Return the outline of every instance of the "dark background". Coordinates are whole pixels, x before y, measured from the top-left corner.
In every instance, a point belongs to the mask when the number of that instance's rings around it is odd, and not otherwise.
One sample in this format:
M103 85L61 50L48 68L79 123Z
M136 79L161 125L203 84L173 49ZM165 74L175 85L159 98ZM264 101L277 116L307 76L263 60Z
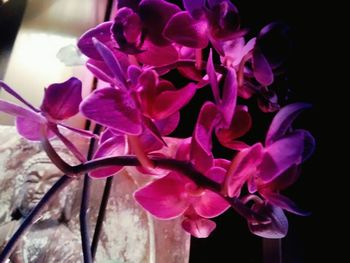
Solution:
M332 108L329 97L338 87L329 86L325 80L330 73L326 70L330 65L326 63L327 54L338 51L331 51L325 43L329 38L327 10L320 10L320 5L311 3L307 6L304 1L297 1L287 0L283 1L267 0L256 1L248 0L238 0L234 1L239 10L242 21L242 27L250 29L249 35L253 36L266 24L275 21L282 21L289 25L292 31L293 50L286 66L288 74L278 83L284 104L299 101L312 103L314 108L302 114L295 124L296 127L310 130L317 140L317 147L314 156L304 164L301 178L286 194L294 200L299 206L312 212L310 217L300 217L288 214L290 225L288 236L283 241L283 262L314 262L320 256L327 262L328 256L334 263L338 253L331 251L331 246L338 243L337 239L330 239L329 234L336 232L332 217L338 210L334 208L332 187L331 182L343 183L338 174L330 173L328 160L330 156L325 154L333 147L326 139L330 136L327 131L337 125L328 111ZM249 232L245 220L230 210L216 219L217 228L208 239L200 239L192 238L190 263L223 262L247 262L254 263L262 262L262 240ZM10 0L3 9L0 5L0 52L10 48L14 41L26 1L22 0ZM203 89L197 94L191 107L186 107L182 113L183 124L176 130L175 134L182 137L190 136L199 108L205 100L211 97L209 89ZM247 136L248 141L254 138L262 140L272 116L271 114L263 114L258 111L255 100L250 100L248 104L254 118L252 131ZM1 56L5 58L0 63L0 79L6 65L6 56ZM232 157L232 152L226 151L219 153L228 158ZM337 222L341 225L346 218Z

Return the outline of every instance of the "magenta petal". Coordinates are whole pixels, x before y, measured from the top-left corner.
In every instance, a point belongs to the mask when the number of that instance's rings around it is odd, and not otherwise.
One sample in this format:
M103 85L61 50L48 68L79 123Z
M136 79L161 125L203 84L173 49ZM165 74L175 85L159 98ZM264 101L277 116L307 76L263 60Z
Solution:
M41 134L41 125L44 125L42 124L34 121L30 119L21 117L17 117L16 120L16 128L19 134L25 138L32 141L40 141L42 137ZM55 136L55 134L50 130L48 130L48 132L47 136L49 139Z
M227 174L227 178L225 184L227 191L228 196L235 197L240 195L241 189L244 184L251 176L255 176L257 167L261 160L263 148L261 144L257 143L251 147L243 150L238 153L234 158L230 167Z
M210 220L203 218L197 217L195 218L188 218L183 221L182 224L183 229L189 233L193 236L199 238L204 238L208 237L215 228L216 227L216 223Z
M111 72L104 62L102 61L91 59L90 59L86 62L86 66L95 77L103 81L110 83L114 83L113 76Z
M161 0L142 0L139 6L139 10L138 11L144 26L147 31L147 35L151 40L155 44L159 46L168 45L169 41L163 37L162 32L169 19L177 12L181 11L177 5Z
M114 88L109 87L96 90L83 100L83 101L80 105L80 111L88 118L97 122L98 123L121 132L133 135L138 135L141 133L142 129L141 115L134 102L128 92L123 90L119 90Z
M211 102L206 102L202 107L193 133L191 147L191 159L197 169L204 173L212 166L213 158L211 150L212 144L212 131L215 125L217 125L218 119L218 111L216 106Z
M180 119L180 112L176 112L168 117L167 118L155 121L155 125L156 125L161 135L167 135L173 132L177 127L179 123Z
M164 145L166 145L166 144L158 128L151 119L143 116L143 121L144 125L148 128L148 130L158 141Z
M236 149L234 150L246 148L248 146L244 142L236 141L236 139L242 136L247 133L250 129L252 125L252 120L250 115L246 106L239 105L236 108L233 119L228 129L220 128L216 129L216 135L221 145L231 149Z
M309 216L311 213L307 211L301 209L291 200L285 196L275 193L266 193L262 195L267 199L267 201L273 205L281 208L289 212L302 216Z
M177 61L178 59L178 53L174 46L172 45L161 46L161 47L154 45L151 41L147 40L143 43L142 49L145 51L141 53L136 55L137 58L141 63L152 66L161 66L173 63Z
M163 92L157 96L153 106L153 110L152 117L156 119L162 119L168 117L178 111L188 103L196 92L196 86L194 83L190 83L184 87L178 90L168 90Z
M193 48L203 49L207 46L209 41L208 36L207 28L208 26L206 20L195 20L187 11L183 11L176 14L171 18L165 28L163 33L165 37L174 42L181 45Z
M25 118L32 121L33 122L37 122L42 123L46 122L45 118L43 117L39 114L33 111L22 107L12 103L10 103L6 101L0 100L0 111L11 115Z
M101 42L95 38L94 37L93 42L97 50L100 54L110 71L112 73L119 88L123 88L126 89L127 85L123 70L120 64L110 49Z
M302 111L311 107L311 105L310 104L302 103L293 103L282 108L274 117L269 128L266 138L265 143L267 147L275 141L284 136L290 128L293 122L299 115Z
M142 72L140 68L136 66L132 65L128 67L127 71L127 75L132 84L136 86L138 82L138 78L139 78Z
M108 139L101 144L94 155L93 159L96 159L104 157L108 157L124 155L125 153L125 136L116 136ZM123 168L123 166L110 166L112 167L101 168L93 171L89 173L89 177L90 176L94 178L104 178L110 176L114 174Z
M216 104L219 105L221 101L220 98L220 93L217 78L216 72L214 66L212 54L212 49L210 49L209 57L208 58L206 70L208 75L209 81L213 94Z
M216 166L212 166L206 173L205 176L218 183L223 183L227 172L224 168ZM218 163L217 158L215 161L215 165L219 164Z
M97 51L93 43L92 39L95 38L102 42L106 44L112 42L112 40L110 30L113 23L112 21L108 21L100 24L94 28L91 29L83 34L80 38L78 42L78 47L81 51L84 54L89 57L95 59L100 60L102 59L100 55Z
M272 84L274 79L273 73L271 68L267 60L260 50L255 46L255 48L253 52L253 70L254 76L258 82L265 86L268 86Z
M276 190L278 191L283 190L295 183L299 177L300 173L300 165L293 165L280 175L277 177L271 182L262 185L258 187L261 188L261 191L264 191L266 188L273 191Z
M289 168L293 165L300 164L302 160L302 156L304 148L304 134L301 132L294 132L294 133L284 138L277 141L268 147L267 147L265 152L261 163L258 168L259 172L258 176L265 182L270 182Z
M134 195L135 200L146 210L156 217L162 219L168 219L175 218L179 216L185 212L189 205L185 193L185 185L180 175L173 173L171 173L166 176L149 184L135 192Z
M304 138L304 147L302 155L302 160L303 162L310 158L313 153L314 153L316 144L315 138L311 135L311 133L305 130L304 130L299 129L294 132L300 132L303 134Z
M282 209L278 207L268 204L262 206L258 205L254 205L253 208L254 211L270 219L269 223L262 222L264 223L252 221L248 223L249 228L252 233L258 236L271 239L277 239L285 237L288 231L288 221Z
M53 119L60 120L66 119L71 117L75 115L79 112L79 105L82 100L82 84L80 80L73 77L62 83L58 83L52 84L45 90L45 94L44 99L40 108L45 113L49 114Z
M230 204L222 197L218 194L209 190L205 190L203 194L200 197L193 199L196 200L192 202L193 207L197 214L205 218L212 218L217 216L221 214L227 210L230 206Z
M238 91L237 82L237 78L235 70L231 69L229 69L226 76L224 84L223 89L222 101L220 105L220 109L224 118L225 123L228 127L229 126L232 120L234 113L236 105L237 97L237 89Z
M122 135L123 134L119 134L117 135L110 130L112 129L105 129L100 136L99 141L99 143L100 145L109 139L113 137Z

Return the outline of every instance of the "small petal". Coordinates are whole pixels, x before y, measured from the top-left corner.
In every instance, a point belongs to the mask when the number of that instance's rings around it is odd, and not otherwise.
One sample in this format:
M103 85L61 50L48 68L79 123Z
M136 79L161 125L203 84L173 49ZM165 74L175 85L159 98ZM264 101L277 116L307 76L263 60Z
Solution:
M212 131L218 121L218 111L216 105L210 102L206 102L202 107L193 133L191 147L191 159L197 169L204 173L212 166L213 158L211 150L212 146Z
M165 37L174 42L181 45L193 48L203 49L208 45L209 39L208 40L207 24L206 20L194 20L188 12L184 11L185 12L180 12L174 15L169 21L165 28L163 33Z
M114 81L113 76L111 72L104 62L102 61L91 59L89 59L86 64L86 66L95 77L105 82L110 83L114 83Z
M270 223L264 223L253 221L248 223L249 228L252 233L258 236L271 239L279 239L285 237L288 231L288 221L282 209L278 207L268 204L262 205L254 205L253 208L254 211L270 219Z
M166 176L149 184L135 192L134 195L135 200L146 210L156 217L162 219L168 219L175 218L179 216L185 212L189 205L186 196L184 196L185 190L185 186L181 176L174 173L171 173Z
M97 60L101 60L102 58L99 53L96 49L93 43L92 39L95 38L104 43L110 46L113 46L112 41L110 30L112 26L113 22L112 21L108 21L100 24L94 28L91 29L83 34L80 38L78 42L78 47L81 51L84 54L89 57Z
M223 183L227 172L227 170L221 167L216 166L213 166L206 172L205 176L218 183ZM217 159L213 162L215 162L215 165L217 165L218 164Z
M113 75L118 86L120 88L126 89L127 86L126 81L124 74L125 74L121 66L115 56L110 49L101 42L94 38L93 41L94 45L108 67L110 71Z
M214 66L213 58L212 53L212 49L210 49L210 51L209 55L206 69L213 94L216 104L218 105L221 103L220 94L217 77L216 72Z
M237 82L237 78L235 70L231 69L229 69L226 76L223 88L223 92L222 99L220 106L220 109L222 113L224 121L225 121L225 126L229 126L232 120L235 111L237 98L237 89L238 91Z
M292 124L294 120L298 117L300 113L306 109L308 109L312 106L310 104L302 103L294 103L286 106L281 109L274 117L269 128L266 138L265 143L266 146L268 146L285 135L291 127Z
M141 115L130 95L127 91L120 90L110 87L96 90L83 100L80 106L80 111L88 118L97 122L98 123L121 132L133 135L138 135L142 132Z
M267 60L260 50L258 49L260 48L255 47L253 53L253 70L254 76L258 82L264 86L268 86L272 84L274 79L273 73L271 68Z
M230 206L230 205L223 197L216 193L209 190L205 190L203 194L192 202L193 207L197 214L205 218L212 218L217 216L225 212Z
M158 120L155 121L155 125L156 125L159 131L163 136L172 133L177 127L180 121L180 112L177 112L164 119Z
M188 218L183 221L182 224L183 229L189 233L193 236L199 238L207 238L216 227L216 223L210 220L198 217L198 218L191 219L193 218Z
M118 49L123 52L127 54L136 54L142 52L139 48L140 43L142 40L142 23L139 16L132 9L128 8L122 8L117 11L114 22L111 28L111 32L113 37L118 44Z
M157 139L158 141L164 145L166 145L166 144L158 128L151 119L144 116L143 117L143 121L144 125L148 128L148 132L153 135L153 137Z
M130 65L127 70L127 75L130 80L132 84L136 86L138 82L138 78L139 78L142 72L140 68L136 66L132 65Z
M178 53L174 46L173 45L159 46L154 45L152 42L146 39L141 49L145 51L141 53L136 55L138 61L144 64L157 67L173 63L177 61L178 59Z
M182 10L176 5L162 0L142 0L139 6L139 10L138 11L144 26L147 31L147 35L155 45L159 46L168 45L169 41L163 37L162 33L165 26L171 17L178 12Z
M302 156L304 149L304 136L303 132L294 132L288 136L281 139L277 141L268 147L267 147L265 152L261 163L258 168L259 172L258 176L265 182L270 182L289 168L293 165L302 163Z
M266 199L267 201L273 205L281 208L289 212L302 216L309 216L311 213L307 211L301 209L291 200L285 196L275 193L264 193L263 195Z
M125 153L125 136L115 136L108 139L101 144L94 155L93 159L96 159L104 157L108 157L124 155ZM101 168L94 170L88 174L93 178L105 178L109 176L113 175L123 168L123 166L110 166L112 167L107 167Z
M185 106L193 97L196 91L196 86L194 83L190 83L184 87L178 90L171 91L171 90L163 92L157 96L153 106L152 113L152 117L156 119L161 119L166 118L175 113Z
M252 125L252 119L248 111L248 107L240 105L236 109L230 126L228 129L220 128L216 129L216 135L221 145L231 149L239 149L246 148L248 145L243 142L236 141L236 139L242 136L247 133L250 129Z
M51 84L45 91L45 95L41 107L42 112L49 114L50 117L57 120L63 120L71 117L75 115L79 112L79 105L82 100L82 84L80 80L73 77L62 83Z
M40 141L42 138L41 131L41 127L43 124L34 121L30 119L21 117L17 117L16 120L16 128L19 134L23 137L29 140L34 141ZM47 135L48 139L54 138L55 134L50 130L48 130L48 134Z
M0 111L11 115L20 117L25 118L33 122L44 123L46 122L45 118L43 117L39 114L33 111L22 107L12 103L10 103L6 101L0 100Z
M245 182L252 176L256 174L257 167L261 160L263 153L263 148L261 144L257 143L251 147L243 150L238 153L234 158L230 167L228 170L225 185L229 197L234 197L239 196L242 188Z

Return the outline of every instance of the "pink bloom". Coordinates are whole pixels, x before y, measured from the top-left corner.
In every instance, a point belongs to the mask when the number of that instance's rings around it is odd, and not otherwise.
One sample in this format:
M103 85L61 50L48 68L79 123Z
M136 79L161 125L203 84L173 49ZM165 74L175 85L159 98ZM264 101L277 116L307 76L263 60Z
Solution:
M304 214L300 210L296 208L295 204L287 198L279 194L279 190L282 190L294 182L297 176L297 167L311 155L314 149L314 140L310 133L304 130L299 130L291 131L291 124L301 111L311 106L301 103L295 103L285 107L278 112L272 122L265 141L265 148L260 142L238 153L233 160L225 184L226 184L227 192L230 197L239 196L243 185L247 182L249 192L254 193L257 191L270 203L291 212L298 214Z
M17 93L4 83L0 81L0 87L1 87L14 96L21 102L26 105L26 107L20 106L15 104L0 100L0 111L10 114L16 117L16 126L20 135L29 140L37 141L42 138L41 131L41 127L43 126L47 128L47 136L51 138L59 133L58 126L70 129L85 136L93 136L89 132L70 127L64 124L62 121L73 116L79 112L79 105L82 99L81 94L81 81L75 78L71 78L63 83L57 83L49 85L45 90L45 94L40 109L38 109L20 97Z
M220 195L208 189L204 189L198 186L189 178L177 172L170 172L168 175L149 184L135 192L134 197L139 204L157 218L168 219L177 217L184 214L186 218L183 222L184 229L197 237L206 237L215 228L215 224L211 221L206 219L216 217L228 209L229 205L225 199ZM187 138L179 148L177 154L177 159L184 160L190 160L197 169L214 181L218 183L222 183L225 175L228 161L218 160L214 160L211 151L211 137L209 135L217 116L216 107L211 103L207 103L202 107L190 144Z

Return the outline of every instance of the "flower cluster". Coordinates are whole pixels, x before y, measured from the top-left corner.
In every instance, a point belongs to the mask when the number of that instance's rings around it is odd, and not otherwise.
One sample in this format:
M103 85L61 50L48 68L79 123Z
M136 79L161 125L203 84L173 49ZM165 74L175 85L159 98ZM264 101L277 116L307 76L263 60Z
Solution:
M40 109L34 107L4 83L0 81L0 87L16 97L23 106L0 100L0 111L16 116L16 126L20 135L30 140L46 140L57 136L84 165L86 159L72 143L61 134L60 129L67 128L84 136L98 138L98 147L93 156L93 160L102 160L117 156L136 156L139 172L146 174L150 182L133 193L136 202L155 217L162 219L183 218L182 225L184 230L196 237L208 237L215 227L213 219L232 207L246 219L251 232L262 237L281 238L287 234L288 224L284 211L302 215L306 214L281 192L296 181L300 172L300 165L313 153L315 142L309 131L292 128L293 120L310 105L303 103L294 103L280 108L277 95L270 87L276 75L281 73L286 52L273 53L273 45L279 45L279 50L286 50L290 47L287 38L288 29L283 23L272 23L262 28L255 38L247 39L247 29L241 28L238 10L229 0L183 0L184 11L178 6L163 0L120 0L113 20L101 23L83 34L78 41L78 48L88 58L86 66L104 85L83 99L81 95L82 83L76 78L48 86ZM210 88L214 99L203 102L191 138L174 139L171 135L181 120L179 111L192 100L198 90ZM276 112L263 143L249 144L239 139L250 130L254 118L250 115L248 106L241 103L253 97L263 112ZM102 126L103 130L100 136L68 126L63 122L79 112L90 120ZM89 174L92 178L103 178L114 175L125 166L120 163L96 166ZM214 157L212 149L214 135L221 146L232 150L232 159L228 160ZM187 84L181 87L167 80L167 72L176 71L187 80ZM166 150L170 142L176 142L176 152L170 155ZM175 165L158 165L160 160L173 160Z

